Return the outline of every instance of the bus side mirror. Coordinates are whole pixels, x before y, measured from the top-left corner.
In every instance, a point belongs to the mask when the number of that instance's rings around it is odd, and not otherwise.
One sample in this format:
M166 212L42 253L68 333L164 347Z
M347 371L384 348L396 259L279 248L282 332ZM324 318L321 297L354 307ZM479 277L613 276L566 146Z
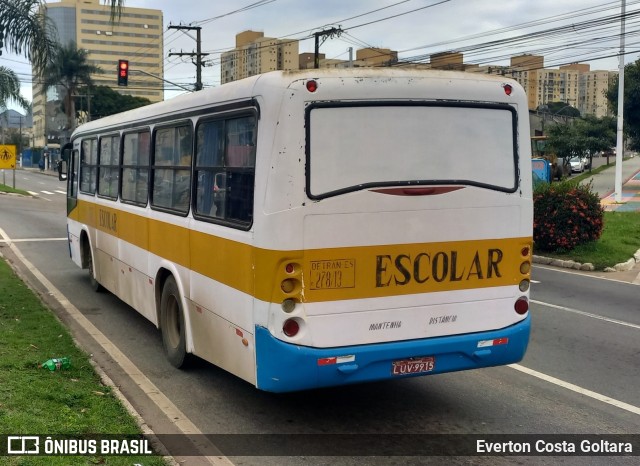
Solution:
M60 160L58 163L57 167L58 171L58 179L61 181L66 181L68 177L68 165L66 160Z

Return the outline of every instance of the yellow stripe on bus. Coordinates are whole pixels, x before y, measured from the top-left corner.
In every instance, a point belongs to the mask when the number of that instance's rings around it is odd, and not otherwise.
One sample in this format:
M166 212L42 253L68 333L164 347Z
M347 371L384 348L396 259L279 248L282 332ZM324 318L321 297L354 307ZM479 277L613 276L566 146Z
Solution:
M263 249L127 212L81 201L69 217L212 279L264 301L277 302L292 296L305 302L313 302L368 298L515 285L528 276L520 273L520 264L531 257L521 255L522 248L531 246L531 237L412 244L384 245L285 251ZM299 289L304 281L304 294L287 293L281 289L282 280L293 279ZM288 273L285 267L292 263L296 272Z

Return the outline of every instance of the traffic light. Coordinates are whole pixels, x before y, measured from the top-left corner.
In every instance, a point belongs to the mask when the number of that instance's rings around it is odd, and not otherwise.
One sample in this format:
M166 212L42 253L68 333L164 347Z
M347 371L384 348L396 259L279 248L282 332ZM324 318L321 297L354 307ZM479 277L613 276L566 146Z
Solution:
M118 86L127 86L128 84L129 68L129 64L128 60L118 60Z
M2 55L2 50L4 43L4 28L0 26L0 55Z

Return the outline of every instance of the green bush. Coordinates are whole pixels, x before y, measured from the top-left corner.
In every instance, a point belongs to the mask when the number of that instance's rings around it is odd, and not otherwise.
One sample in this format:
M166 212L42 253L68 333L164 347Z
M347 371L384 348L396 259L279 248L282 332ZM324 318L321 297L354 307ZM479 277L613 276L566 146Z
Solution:
M598 240L602 234L604 211L597 194L591 191L591 185L578 185L571 181L549 184L544 183L534 189L534 229L533 236L536 249L541 251L556 252L570 251L579 245Z

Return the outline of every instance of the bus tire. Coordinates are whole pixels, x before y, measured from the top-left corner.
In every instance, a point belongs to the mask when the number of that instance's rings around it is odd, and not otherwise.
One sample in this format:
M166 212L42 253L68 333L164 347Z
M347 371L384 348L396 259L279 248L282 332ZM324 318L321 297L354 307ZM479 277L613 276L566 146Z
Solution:
M89 250L87 256L87 265L90 284L91 288L96 292L102 292L103 288L96 278L95 273L94 266L93 255L91 250Z
M163 287L160 304L160 326L164 350L166 356L168 360L174 367L179 368L184 367L187 360L185 324L184 313L179 289L173 276L169 276L166 280Z

